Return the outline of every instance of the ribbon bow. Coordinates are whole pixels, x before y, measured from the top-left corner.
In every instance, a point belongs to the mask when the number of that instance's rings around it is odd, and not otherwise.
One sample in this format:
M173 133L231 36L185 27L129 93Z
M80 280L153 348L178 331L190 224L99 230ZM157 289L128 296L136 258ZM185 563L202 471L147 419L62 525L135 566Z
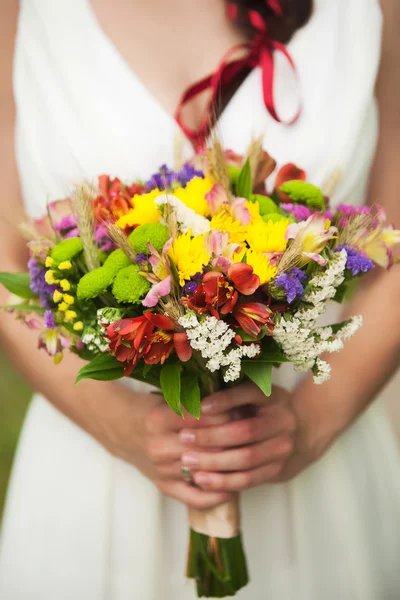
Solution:
M274 63L273 56L275 51L281 52L288 61L294 72L297 76L295 64L284 44L271 39L268 34L267 26L261 15L257 11L251 10L247 12L249 22L256 32L252 41L236 45L229 50L223 57L216 71L211 75L205 77L188 88L182 97L175 113L175 119L185 134L191 141L197 150L202 149L211 124L213 111L218 95L223 87L232 83L239 74L245 69L252 69L260 65L262 76L262 86L264 103L271 116L277 121L290 125L297 121L301 112L301 105L293 118L283 122L278 115L276 110L273 91L274 77ZM206 90L210 90L210 97L198 127L194 129L186 125L183 118L183 110L185 105L198 95ZM279 0L267 0L267 4L276 16L281 16L282 12ZM236 4L229 3L227 9L229 19L237 19L238 8ZM232 58L239 53L243 56L239 58Z

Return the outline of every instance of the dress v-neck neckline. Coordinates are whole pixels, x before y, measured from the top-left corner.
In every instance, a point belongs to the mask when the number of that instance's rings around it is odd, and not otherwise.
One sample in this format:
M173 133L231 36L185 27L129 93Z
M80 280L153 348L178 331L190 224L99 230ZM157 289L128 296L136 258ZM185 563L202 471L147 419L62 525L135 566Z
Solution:
M150 90L138 75L103 27L100 22L93 6L91 0L84 0L89 18L98 34L109 48L115 59L122 67L126 72L129 80L134 83L155 107L159 113L163 115L187 142L192 146L192 142L185 133L176 120L174 116ZM218 116L213 125L213 129L218 129L229 113L232 109L242 92L254 75L254 69L244 77L244 78Z

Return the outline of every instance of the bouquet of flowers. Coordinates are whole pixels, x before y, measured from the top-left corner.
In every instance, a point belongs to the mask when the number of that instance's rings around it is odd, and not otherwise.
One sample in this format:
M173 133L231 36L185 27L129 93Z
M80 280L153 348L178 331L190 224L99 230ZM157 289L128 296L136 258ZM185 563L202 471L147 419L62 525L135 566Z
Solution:
M58 364L66 347L86 361L77 377L77 382L83 379L110 380L131 377L158 387L172 410L183 416L183 410L200 419L201 398L248 377L268 396L271 392L272 367L291 361L297 371L313 370L315 383L320 384L329 378L330 366L321 355L339 350L361 325L361 316L323 327L317 322L330 300L343 301L355 280L378 265L387 269L393 262L392 247L400 241L400 231L386 224L383 209L341 205L331 212L327 195L306 180L306 173L290 163L279 170L269 195L265 183L277 165L255 140L244 157L224 150L216 139L209 149L174 171L165 166L147 181L136 181L131 186L102 175L96 189L87 184L76 189L71 200L50 203L47 215L35 223L35 232L28 244L30 256L27 273L0 273L0 282L14 295L6 307L30 326L40 328L39 344ZM187 576L196 579L198 595L212 597L232 596L249 581L240 533L238 499L201 515L191 510L189 516L191 527Z

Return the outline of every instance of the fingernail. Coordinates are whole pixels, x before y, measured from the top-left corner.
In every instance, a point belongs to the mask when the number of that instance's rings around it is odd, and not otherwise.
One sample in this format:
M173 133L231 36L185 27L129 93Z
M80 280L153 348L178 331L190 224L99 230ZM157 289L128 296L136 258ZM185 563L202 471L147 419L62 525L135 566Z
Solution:
M210 485L211 483L211 478L208 474L202 473L198 473L200 474L194 474L194 477L195 483L201 486L206 487Z
M216 404L215 400L209 399L210 400L205 400L201 405L201 413L206 414L210 412L212 412L216 405Z
M184 454L181 459L182 465L186 466L191 467L197 466L199 463L199 458L197 455L191 454Z
M195 433L190 431L184 430L180 432L180 439L183 443L188 444L194 444L195 440Z

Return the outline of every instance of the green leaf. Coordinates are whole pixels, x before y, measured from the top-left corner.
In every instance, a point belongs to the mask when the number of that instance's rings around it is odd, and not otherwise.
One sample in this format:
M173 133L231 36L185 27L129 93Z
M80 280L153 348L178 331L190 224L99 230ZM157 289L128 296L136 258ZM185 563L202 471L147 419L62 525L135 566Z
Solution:
M271 338L264 338L262 345L261 355L253 360L255 360L258 362L275 363L294 362L285 357L277 343Z
M160 385L165 399L168 404L178 415L183 416L181 408L181 367L177 364L167 364L162 367L160 378Z
M30 278L28 273L14 273L0 272L0 284L2 284L13 294L25 299L34 299L38 296L32 292L30 288Z
M153 367L153 365L151 364L145 364L142 371L143 377L147 378L146 377L150 371Z
M237 182L236 189L236 194L238 197L245 198L250 200L252 193L252 181L250 165L249 160L247 160L240 172Z
M45 312L44 308L40 306L24 304L10 304L8 305L4 305L0 306L0 309L8 310L8 309L27 312L35 312L41 314Z
M333 300L338 303L350 302L353 298L354 295L358 288L359 281L356 277L355 279L346 280L337 288L335 296Z
M242 341L247 342L253 342L258 341L265 337L266 333L266 331L265 327L262 327L260 332L258 336L254 337L245 332L242 328L238 328L236 329L236 333L241 337Z
M200 417L200 405L201 401L200 394L200 390L198 381L195 375L188 375L182 378L181 402L188 413L197 419L201 418Z
M263 362L260 362L256 360L249 361L242 361L242 369L243 373L257 385L262 391L266 396L270 396L272 389L272 364Z
M76 379L75 384L84 379L90 379L107 381L119 379L123 377L123 369L121 363L118 362L116 358L107 354L99 354L86 365L80 369L78 376Z

